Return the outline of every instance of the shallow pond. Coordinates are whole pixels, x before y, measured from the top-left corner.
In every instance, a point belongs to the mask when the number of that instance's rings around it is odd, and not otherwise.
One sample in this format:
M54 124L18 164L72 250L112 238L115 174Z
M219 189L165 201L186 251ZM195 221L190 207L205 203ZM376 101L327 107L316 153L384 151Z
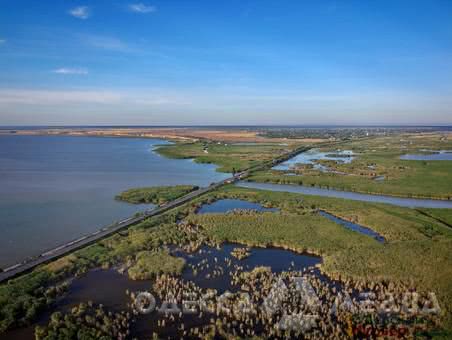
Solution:
M301 153L290 159L278 165L273 167L272 169L277 170L290 170L294 168L298 164L312 164L314 168L322 171L327 171L327 167L317 163L316 160L330 160L335 161L338 163L350 163L354 159L352 151L348 150L341 150L329 152L321 152L317 149L313 149L306 152Z
M173 249L173 254L186 260L187 266L196 264L205 259L210 268L205 268L194 275L192 270L185 270L182 275L184 279L192 281L202 288L212 288L217 289L220 293L226 290L233 291L239 288L230 285L229 272L227 269L224 274L214 278L206 278L206 274L213 268L221 266L226 268L226 259L231 263L228 268L238 265L243 266L244 271L249 271L257 267L262 266L271 267L272 272L278 273L285 270L301 270L321 263L321 258L317 256L296 253L291 251L278 248L260 248L256 247L250 248L251 255L245 259L239 260L231 255L231 251L235 248L246 248L242 245L230 243L222 244L221 249L205 246L201 247L200 252L192 253L188 253L177 249Z
M414 207L431 208L445 208L452 209L452 201L439 200L419 199L403 198L381 195L364 194L330 189L325 189L313 187L309 187L300 185L274 184L267 183L247 182L241 181L236 184L237 186L246 188L266 190L272 191L298 193L308 195L322 196L327 197L342 198L352 200L377 203L385 203L403 207L416 208Z
M214 213L225 213L230 212L237 209L246 210L255 210L261 212L276 212L279 210L276 208L267 208L262 206L261 204L238 199L222 199L214 202L210 204L206 204L202 205L200 209L198 209L197 214Z
M341 225L349 229L362 234L370 236L374 238L378 241L382 243L385 241L384 237L369 228L360 225L356 223L351 222L338 217L324 211L319 211L320 215L325 217L332 221Z

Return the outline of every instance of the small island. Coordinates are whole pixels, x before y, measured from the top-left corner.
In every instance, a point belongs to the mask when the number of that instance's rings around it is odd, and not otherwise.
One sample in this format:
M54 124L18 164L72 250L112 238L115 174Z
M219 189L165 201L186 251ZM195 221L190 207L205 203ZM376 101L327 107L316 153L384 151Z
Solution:
M174 200L187 194L198 189L198 186L186 185L177 185L175 186L161 186L153 187L135 188L127 190L117 195L115 198L117 200L123 201L134 204L138 204L149 203L162 205L170 201Z

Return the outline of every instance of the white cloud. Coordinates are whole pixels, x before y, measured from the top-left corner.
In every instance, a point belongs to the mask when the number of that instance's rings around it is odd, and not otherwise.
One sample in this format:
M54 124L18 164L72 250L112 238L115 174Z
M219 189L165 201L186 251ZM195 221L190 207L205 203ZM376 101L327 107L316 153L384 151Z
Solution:
M129 7L130 10L137 13L149 13L157 11L155 6L146 5L142 3L136 3L134 4L130 4Z
M90 14L91 14L89 8L86 6L79 6L74 8L73 7L70 11L69 9L69 14L79 19L84 19L82 20L89 18Z
M81 68L59 68L52 71L54 73L68 75L86 75L88 74L88 70Z

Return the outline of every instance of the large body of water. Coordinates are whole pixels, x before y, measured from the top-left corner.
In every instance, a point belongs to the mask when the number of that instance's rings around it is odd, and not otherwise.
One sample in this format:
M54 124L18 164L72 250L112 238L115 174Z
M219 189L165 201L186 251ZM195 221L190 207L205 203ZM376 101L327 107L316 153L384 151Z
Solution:
M168 142L161 140L122 138L109 138L54 136L12 136L0 136L0 267L5 267L30 256L38 255L43 251L85 234L150 207L132 205L114 200L114 196L121 191L133 187L184 184L206 186L213 182L228 178L229 174L216 172L214 165L198 164L190 160L177 160L164 158L151 150L157 145Z

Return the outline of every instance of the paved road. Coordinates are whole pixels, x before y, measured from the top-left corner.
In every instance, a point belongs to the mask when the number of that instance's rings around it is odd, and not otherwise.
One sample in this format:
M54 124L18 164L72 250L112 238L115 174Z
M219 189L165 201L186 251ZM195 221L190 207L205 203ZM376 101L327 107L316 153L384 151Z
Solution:
M76 250L84 247L140 222L150 217L155 216L188 202L208 192L216 189L226 184L233 183L248 176L250 172L276 165L289 159L302 152L308 151L311 147L301 147L280 157L279 157L248 169L222 181L213 183L207 187L199 189L168 203L164 206L157 207L151 210L146 211L138 216L125 219L116 224L110 225L99 230L91 234L86 235L45 252L38 256L24 261L23 262L7 268L0 274L0 283L29 271L35 267L44 263L49 262Z

